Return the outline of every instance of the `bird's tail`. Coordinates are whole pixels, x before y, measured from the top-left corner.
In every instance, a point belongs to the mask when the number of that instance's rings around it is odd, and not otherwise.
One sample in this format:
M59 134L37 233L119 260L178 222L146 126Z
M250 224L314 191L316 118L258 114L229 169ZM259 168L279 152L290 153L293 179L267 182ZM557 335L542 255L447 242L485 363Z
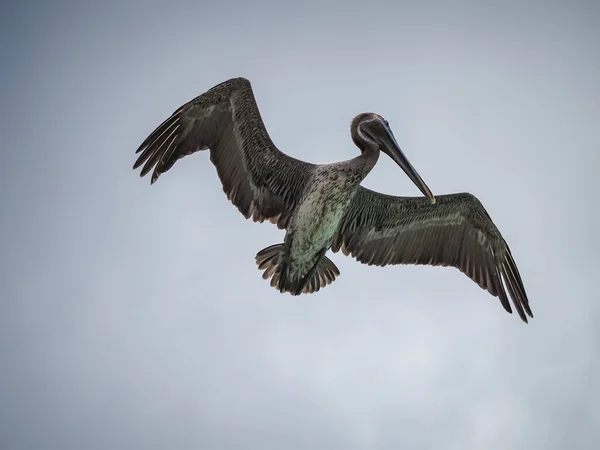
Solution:
M257 253L256 260L259 270L264 270L263 279L271 279L270 285L283 293L288 292L295 296L304 293L313 293L333 282L340 273L339 270L331 260L323 254L303 278L289 277L287 265L284 261L284 244L275 244L264 249Z

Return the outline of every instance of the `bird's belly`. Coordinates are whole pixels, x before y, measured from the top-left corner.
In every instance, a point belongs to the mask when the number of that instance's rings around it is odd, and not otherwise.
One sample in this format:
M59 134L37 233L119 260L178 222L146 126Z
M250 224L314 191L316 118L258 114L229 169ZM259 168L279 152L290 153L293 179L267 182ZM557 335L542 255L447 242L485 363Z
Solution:
M299 263L304 260L308 261L313 259L315 255L330 247L334 236L338 229L347 207L354 194L355 190L323 186L310 193L299 206L291 225L288 229L291 239L289 251L291 259Z

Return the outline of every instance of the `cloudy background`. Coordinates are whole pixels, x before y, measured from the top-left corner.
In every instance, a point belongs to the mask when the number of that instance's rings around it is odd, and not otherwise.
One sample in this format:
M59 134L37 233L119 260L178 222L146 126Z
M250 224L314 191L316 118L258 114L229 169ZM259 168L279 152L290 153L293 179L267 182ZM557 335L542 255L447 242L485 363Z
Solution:
M600 440L599 321L598 290L592 287L599 276L598 205L600 156L600 5L595 1L484 2L436 3L305 2L302 7L279 3L162 2L25 2L2 5L0 16L1 87L0 218L0 449L307 449L590 449ZM339 254L332 257L343 274L320 294L296 298L281 295L262 280L253 260L257 251L284 238L276 226L247 222L226 199L206 152L181 161L154 186L131 170L137 146L173 109L214 85L235 75L250 78L271 137L288 154L317 163L352 158L356 153L349 136L349 122L359 111L377 111L389 120L402 147L435 193L470 191L481 199L511 246L528 291L535 318L527 326L456 269L424 267L369 268ZM383 157L364 185L397 195L420 195L391 160Z

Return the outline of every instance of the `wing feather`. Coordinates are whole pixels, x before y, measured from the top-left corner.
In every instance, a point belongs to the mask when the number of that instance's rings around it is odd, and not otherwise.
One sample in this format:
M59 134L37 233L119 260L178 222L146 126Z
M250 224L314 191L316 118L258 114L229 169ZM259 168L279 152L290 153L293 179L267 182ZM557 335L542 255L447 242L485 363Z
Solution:
M341 251L352 256L362 263L380 266L391 264L412 264L456 267L492 295L498 297L506 312L512 312L507 293L522 320L527 323L527 316L533 316L522 280L510 249L480 201L471 194L465 193L437 196L437 203L432 205L425 197L398 197L382 194L360 186L332 244L333 252Z
M151 183L156 182L160 175L170 170L177 160L196 152L209 149L211 161L215 166L224 191L228 198L245 217L261 222L268 220L276 224L280 228L286 228L290 218L312 176L314 165L293 158L280 151L272 142L264 125L249 80L235 77L212 88L179 108L147 137L135 153L141 153L133 166L134 170L143 165L140 177L152 172Z

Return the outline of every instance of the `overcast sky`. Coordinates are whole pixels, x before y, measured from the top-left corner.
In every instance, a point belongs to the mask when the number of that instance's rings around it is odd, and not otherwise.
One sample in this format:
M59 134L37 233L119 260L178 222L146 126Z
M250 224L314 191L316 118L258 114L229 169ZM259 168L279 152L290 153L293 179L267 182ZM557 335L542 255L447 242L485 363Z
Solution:
M600 339L598 289L593 287L600 273L597 233L600 156L600 3L594 1L484 2L388 2L304 2L302 8L278 2L162 2L55 2L3 4L0 14L0 137L0 247L0 446L3 450L208 449L591 449L600 439ZM311 162L333 162L357 155L348 132L353 115L372 110L388 119L402 148L435 194L469 191L480 198L510 245L527 288L535 318L527 326L456 269L423 267L367 267L339 254L332 256L342 275L318 295L295 297L280 294L262 279L253 259L257 251L284 238L274 225L247 222L227 200L206 152L183 159L153 186L131 169L141 141L181 104L222 81L235 76L249 77L271 138L286 153ZM420 194L394 162L383 157L363 184L396 196Z

